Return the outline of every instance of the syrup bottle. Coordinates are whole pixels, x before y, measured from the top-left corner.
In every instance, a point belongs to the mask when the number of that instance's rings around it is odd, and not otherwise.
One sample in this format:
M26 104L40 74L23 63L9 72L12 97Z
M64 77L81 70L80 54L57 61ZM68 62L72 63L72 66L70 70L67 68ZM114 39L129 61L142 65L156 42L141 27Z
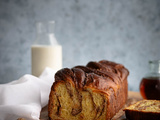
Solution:
M153 61L149 61L150 71L146 76L142 78L140 85L140 92L143 98L145 99L160 100L160 60L155 60Z

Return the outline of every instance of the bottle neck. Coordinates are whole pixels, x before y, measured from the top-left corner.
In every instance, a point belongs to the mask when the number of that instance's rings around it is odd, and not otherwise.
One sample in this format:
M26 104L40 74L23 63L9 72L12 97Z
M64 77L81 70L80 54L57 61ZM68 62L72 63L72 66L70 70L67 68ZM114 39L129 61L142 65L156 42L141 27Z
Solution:
M54 46L59 45L54 34L54 21L51 21L47 22L38 22L37 25L37 30L36 39L33 44L38 45L50 45Z
M149 74L148 72L145 76L145 78L160 78L160 61L156 60L154 61L149 61L149 67L150 67L149 71L150 69Z
M55 45L59 45L55 37L54 33L48 33L50 34L46 33L37 33L36 39L34 43L34 44L41 45L50 45L54 46Z
M153 73L157 73L158 74L159 73L160 75L160 61L159 60L155 60L153 61L149 61L150 68L150 72Z

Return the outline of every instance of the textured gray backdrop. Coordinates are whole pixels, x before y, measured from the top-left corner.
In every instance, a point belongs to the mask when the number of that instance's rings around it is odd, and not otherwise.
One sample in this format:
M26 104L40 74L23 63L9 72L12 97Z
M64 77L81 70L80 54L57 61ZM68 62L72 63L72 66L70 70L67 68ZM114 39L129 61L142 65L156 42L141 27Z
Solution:
M5 83L17 79L27 73L31 74L31 52L30 47L35 38L35 22L37 21L56 20L55 33L59 42L63 47L63 67L72 67L79 64L84 65L91 60L95 61L103 59L111 60L117 62L124 64L130 70L130 75L128 79L129 83L129 90L139 91L139 83L142 77L147 73L149 60L160 59L160 0L0 0L0 83Z

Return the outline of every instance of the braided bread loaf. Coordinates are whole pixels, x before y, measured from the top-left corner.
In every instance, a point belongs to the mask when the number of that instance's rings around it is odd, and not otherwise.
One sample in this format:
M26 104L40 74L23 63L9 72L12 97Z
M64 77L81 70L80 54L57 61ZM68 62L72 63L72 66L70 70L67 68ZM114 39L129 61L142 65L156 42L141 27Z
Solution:
M103 61L95 62L90 62L85 66L77 66L71 69L65 68L58 71L55 75L55 81L52 86L49 98L48 111L48 113L50 120L108 120L112 118L123 106L125 103L127 99L128 87L127 81L127 77L129 73L128 71L123 65L115 63L110 61L102 60Z

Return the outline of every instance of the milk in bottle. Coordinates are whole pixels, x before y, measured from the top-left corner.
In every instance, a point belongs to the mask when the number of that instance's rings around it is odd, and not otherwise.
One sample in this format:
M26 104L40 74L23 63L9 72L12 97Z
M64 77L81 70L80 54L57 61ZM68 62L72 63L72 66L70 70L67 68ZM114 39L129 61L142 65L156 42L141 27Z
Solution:
M46 67L49 67L53 69L58 70L62 68L62 46L58 44L58 43L54 35L53 28L54 30L54 21L49 21L51 22L38 22L37 25L37 37L34 43L31 47L31 51L32 65L32 75L36 76L38 77L43 71Z

